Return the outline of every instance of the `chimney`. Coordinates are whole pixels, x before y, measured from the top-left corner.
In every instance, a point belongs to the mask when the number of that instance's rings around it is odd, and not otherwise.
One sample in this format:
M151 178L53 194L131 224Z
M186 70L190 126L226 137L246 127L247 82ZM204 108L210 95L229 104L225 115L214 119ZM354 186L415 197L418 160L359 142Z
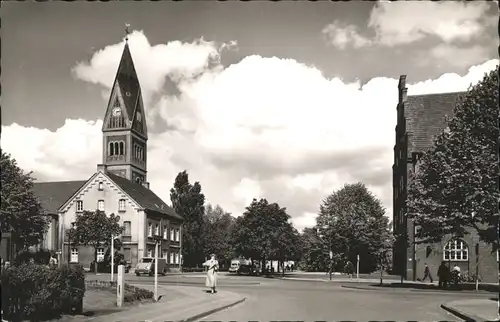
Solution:
M149 189L150 187L150 186L149 182L143 182L142 184L145 188Z
M97 171L107 172L107 165L102 164L98 164L97 167Z
M407 77L406 75L401 75L399 79L398 89L399 91L399 103L402 103L406 101L407 99L406 76Z

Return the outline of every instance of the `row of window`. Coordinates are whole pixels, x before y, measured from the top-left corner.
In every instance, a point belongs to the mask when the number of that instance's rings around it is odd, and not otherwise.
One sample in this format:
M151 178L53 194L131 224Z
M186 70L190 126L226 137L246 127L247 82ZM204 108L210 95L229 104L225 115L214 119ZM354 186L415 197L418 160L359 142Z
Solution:
M123 155L125 155L125 145L124 141L112 141L108 143L108 156Z
M109 128L120 128L125 127L125 121L123 116L120 112L120 114L111 116L109 120Z
M137 144L134 144L134 158L141 161L144 161L144 151L143 147Z
M466 243L462 240L458 239L455 239L450 241L446 244L444 248L443 259L446 260L463 261L467 261L468 259L468 247Z
M131 222L129 221L124 221L124 232L123 230L122 236L131 236ZM71 228L76 228L76 226L75 222L71 222Z
M180 264L180 253L178 252L170 252L170 256L167 254L169 254L167 250L165 249L164 248L162 252L162 256L165 260L166 259L169 264ZM147 253L148 253L148 257L154 257L154 253L153 249L149 249Z
M118 202L118 211L123 212L121 211L126 211L126 200L124 199L120 199ZM76 203L76 211L79 212L83 212L84 208L84 205L82 200L77 200ZM98 200L97 203L97 209L100 211L104 211L105 209L105 205L104 200Z
M170 252L170 256L168 256L168 252L165 248L162 252L162 257L166 259L170 264L179 264L180 262L180 253L178 252ZM72 263L78 263L79 261L79 255L78 248L72 248L71 250L70 261ZM105 252L104 248L98 248L97 251L97 261L100 262L104 260ZM147 253L147 257L153 257L154 253L153 249L149 249Z
M175 228L171 228L170 231L170 241L174 241L179 242L180 240L180 230L179 228L173 229ZM124 221L124 230L122 235L125 236L131 236L131 222L129 221ZM163 239L167 240L169 236L168 235L168 230L167 226L164 226L163 233ZM148 228L148 237L152 237L153 235L153 228L151 223L149 223ZM155 227L155 235L160 235L160 228L158 224L156 224ZM75 228L75 224L73 221L71 224L71 228Z
M154 228L154 235L153 232L153 224L150 222L148 225L148 237L153 237L153 235L158 236L160 235L160 225L155 223ZM178 228L171 228L170 231L170 240L173 241L179 242L180 240L180 229ZM163 229L163 239L168 239L168 231L169 231L166 225L165 225Z

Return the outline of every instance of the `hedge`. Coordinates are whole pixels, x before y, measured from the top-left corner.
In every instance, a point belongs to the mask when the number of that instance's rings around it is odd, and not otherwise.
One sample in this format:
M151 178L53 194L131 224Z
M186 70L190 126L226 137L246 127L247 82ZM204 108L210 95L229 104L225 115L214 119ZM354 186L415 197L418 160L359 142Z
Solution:
M204 272L205 270L205 268L200 268L196 267L196 268L185 267L185 269L183 266L182 271L183 272Z
M18 321L27 320L36 321L58 317L62 314L75 313L81 313L83 308L83 299L85 292L85 276L82 266L63 266L60 268L50 268L46 265L30 263L24 263L19 265L14 265L2 270L1 277L3 318L10 321Z
M140 301L148 299L152 299L154 296L154 292L141 288L125 283L125 287L124 302L131 302ZM91 281L86 281L86 285L90 287L105 288L114 288L116 291L116 282L107 281L89 280Z

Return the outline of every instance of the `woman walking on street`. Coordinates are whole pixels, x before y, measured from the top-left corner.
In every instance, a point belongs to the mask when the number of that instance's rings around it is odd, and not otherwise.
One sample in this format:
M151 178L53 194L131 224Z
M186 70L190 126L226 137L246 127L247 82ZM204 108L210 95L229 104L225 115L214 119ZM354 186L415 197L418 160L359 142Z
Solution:
M212 294L216 293L217 277L217 272L219 268L219 266L218 262L215 257L215 254L212 254L210 260L206 261L203 265L208 267L207 275L206 280L206 287L210 288Z

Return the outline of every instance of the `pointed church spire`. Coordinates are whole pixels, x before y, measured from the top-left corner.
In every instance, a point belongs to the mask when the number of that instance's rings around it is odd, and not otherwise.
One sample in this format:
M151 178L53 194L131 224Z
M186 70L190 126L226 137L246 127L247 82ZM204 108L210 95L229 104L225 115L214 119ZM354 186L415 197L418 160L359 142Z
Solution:
M147 182L147 128L140 86L128 42L129 31L130 24L125 24L125 43L108 104L103 124L103 164L107 166L107 171L139 183Z
M116 79L117 84L120 89L127 113L129 117L129 121L132 121L136 107L137 101L140 95L140 86L137 74L135 68L129 47L128 40L126 40L122 55L117 72ZM126 30L127 34L126 39L128 39L129 29L130 24L126 24Z

